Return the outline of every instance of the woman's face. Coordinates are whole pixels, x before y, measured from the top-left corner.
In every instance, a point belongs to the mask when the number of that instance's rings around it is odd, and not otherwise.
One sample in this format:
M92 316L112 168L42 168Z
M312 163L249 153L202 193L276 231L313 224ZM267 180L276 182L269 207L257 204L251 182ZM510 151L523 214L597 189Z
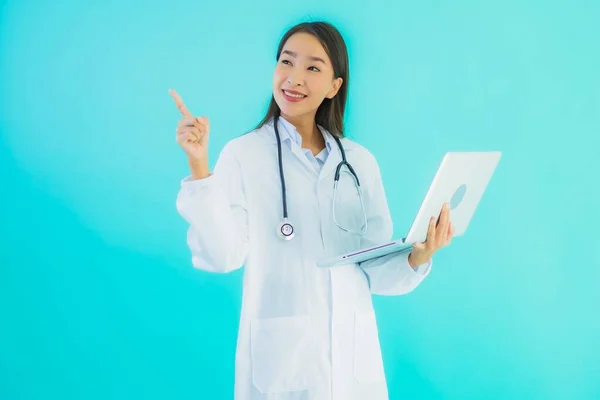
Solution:
M296 33L289 38L283 48L273 75L273 95L281 111L283 117L295 119L299 117L308 116L314 119L317 109L325 98L333 98L342 84L342 78L334 79L334 72L332 63L318 39L307 33Z

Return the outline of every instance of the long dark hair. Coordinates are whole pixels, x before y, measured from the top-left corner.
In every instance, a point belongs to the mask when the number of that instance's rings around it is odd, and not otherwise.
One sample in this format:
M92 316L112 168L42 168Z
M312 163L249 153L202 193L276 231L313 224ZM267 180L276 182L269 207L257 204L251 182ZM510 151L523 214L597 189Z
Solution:
M342 77L343 81L342 84L336 95L331 99L325 98L319 107L316 114L315 119L316 124L321 126L331 133L339 137L344 136L344 115L348 93L349 75L349 65L347 48L343 38L339 31L332 24L325 22L320 21L316 22L304 22L294 26L287 31L281 39L277 50L276 61L278 61L284 46L288 39L296 33L309 33L319 40L325 50L333 65L334 74L334 78ZM265 116L255 129L260 128L272 119L280 115L280 109L272 95L267 112Z

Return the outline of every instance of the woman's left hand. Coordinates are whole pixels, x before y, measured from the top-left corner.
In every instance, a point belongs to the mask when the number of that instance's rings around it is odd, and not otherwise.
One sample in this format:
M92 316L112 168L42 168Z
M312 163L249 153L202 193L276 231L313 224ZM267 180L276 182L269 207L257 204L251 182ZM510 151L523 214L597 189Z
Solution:
M408 259L410 266L414 268L429 262L436 251L449 245L454 234L454 229L450 219L450 211L449 204L445 203L440 214L437 224L436 223L436 217L431 217L425 242L413 244L413 249L410 254Z

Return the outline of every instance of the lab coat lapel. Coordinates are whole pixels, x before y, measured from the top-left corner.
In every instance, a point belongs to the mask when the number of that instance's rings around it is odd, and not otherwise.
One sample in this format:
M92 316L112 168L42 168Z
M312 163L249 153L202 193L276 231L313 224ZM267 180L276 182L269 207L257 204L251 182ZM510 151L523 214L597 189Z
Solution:
M327 139L331 144L331 150L328 156L319 176L319 181L323 179L329 179L333 180L335 172L339 163L342 161L342 155L337 143L333 137L329 132L325 132L328 137ZM347 161L350 162L349 155L352 151L352 147L348 146L348 142L342 138L340 139L345 152Z
M328 155L319 175L319 181L325 178L334 173L337 166L342 160L341 154L337 144L332 147L331 151Z

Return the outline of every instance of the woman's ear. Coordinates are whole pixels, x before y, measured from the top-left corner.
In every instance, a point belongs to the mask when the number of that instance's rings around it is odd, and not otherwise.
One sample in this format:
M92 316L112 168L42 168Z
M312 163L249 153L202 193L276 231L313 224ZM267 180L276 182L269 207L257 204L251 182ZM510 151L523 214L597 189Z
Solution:
M329 99L332 99L337 93L341 87L343 83L343 78L339 77L333 81L333 85L331 90L327 93L326 97Z

